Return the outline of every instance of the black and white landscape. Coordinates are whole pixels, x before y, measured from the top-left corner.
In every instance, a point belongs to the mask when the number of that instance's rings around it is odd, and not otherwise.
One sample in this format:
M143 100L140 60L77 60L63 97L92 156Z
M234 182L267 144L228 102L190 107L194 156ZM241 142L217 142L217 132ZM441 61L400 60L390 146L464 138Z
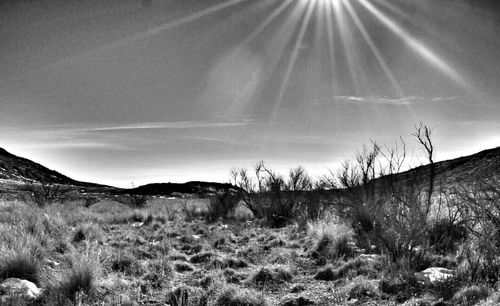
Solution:
M500 4L491 0L5 0L0 1L0 305L218 305L222 306L293 305L500 305L500 34Z

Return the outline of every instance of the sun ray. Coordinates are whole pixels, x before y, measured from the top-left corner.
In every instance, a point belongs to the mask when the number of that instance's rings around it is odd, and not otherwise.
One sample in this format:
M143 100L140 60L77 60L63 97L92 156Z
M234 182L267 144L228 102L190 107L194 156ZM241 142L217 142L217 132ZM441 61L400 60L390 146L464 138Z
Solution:
M304 40L304 37L312 15L315 5L316 1L312 1L308 3L306 12L301 24L297 40L296 40L285 72L284 77L281 83L276 102L273 112L271 114L271 121L274 119L281 106L282 101L290 78L295 65L299 55L301 46Z
M282 4L273 11L255 30L240 44L245 45L247 44L253 40L263 32L265 28L269 25L287 8L295 1L293 0L285 0Z
M447 45L451 48L460 48L460 46L457 42L453 42L449 37L445 35L441 35L431 24L427 22L423 22L404 12L403 10L393 3L390 3L386 0L376 0L374 1L397 17L404 19L406 23L407 22L411 23L413 26L417 27L421 30L427 35L433 37L443 43ZM439 11L447 8L440 7L436 7L432 9L435 11ZM436 5L436 2L433 2L432 5Z
M388 66L386 61L380 52L378 48L373 40L367 31L364 25L360 19L358 15L352 6L349 1L343 1L343 3L358 29L374 55L378 63L383 70L386 76L390 82L399 97L404 97L404 93L399 83L394 76L392 72Z
M221 11L230 7L249 0L228 0L228 1L215 5L176 20L165 23L149 30L120 39L95 49L86 51L73 56L68 57L50 64L44 66L37 70L44 70L63 65L74 62L76 60L113 50L117 48L126 46L140 40L155 36L161 33L195 21L202 18Z
M415 38L382 12L366 0L359 0L359 3L364 7L395 34L399 37L415 52L430 64L447 76L460 86L471 91L472 87L468 81L457 71L422 42Z
M356 67L360 68L358 63L355 59L355 55L357 55L357 49L354 45L353 37L351 29L348 25L343 12L343 5L341 1L334 1L331 6L340 34L340 38L342 43L344 56L345 56L347 61L347 65L350 75L355 95L360 95L361 92L360 87L361 80L360 78L360 74L356 71Z
M330 65L332 81L332 94L335 95L337 86L338 86L336 82L337 78L335 71L336 67L335 55L336 57L335 50L335 40L333 24L333 3L330 1L326 1L326 6L324 10L326 17L327 32L328 40L327 39L329 53Z

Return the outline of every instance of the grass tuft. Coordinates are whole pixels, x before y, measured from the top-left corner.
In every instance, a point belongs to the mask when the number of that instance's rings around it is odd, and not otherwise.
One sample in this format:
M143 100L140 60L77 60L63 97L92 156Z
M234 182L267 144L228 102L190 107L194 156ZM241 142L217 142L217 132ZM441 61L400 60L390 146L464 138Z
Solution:
M262 295L254 291L250 290L243 290L239 288L229 287L224 290L216 299L215 305L220 306L263 306L267 305Z
M40 263L38 259L33 255L23 251L22 252L14 253L8 255L0 260L0 280L11 278L17 278L27 280L36 284L38 284L40 268Z

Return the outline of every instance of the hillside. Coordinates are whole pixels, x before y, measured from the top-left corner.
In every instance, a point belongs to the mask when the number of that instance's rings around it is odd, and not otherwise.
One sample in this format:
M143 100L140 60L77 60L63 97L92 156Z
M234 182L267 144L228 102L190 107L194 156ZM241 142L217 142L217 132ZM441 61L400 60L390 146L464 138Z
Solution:
M92 188L95 191L102 190L136 194L151 195L161 195L168 196L175 193L184 194L191 194L210 193L220 189L225 189L233 186L226 184L194 181L181 184L179 183L162 183L150 184L131 189L124 189L91 183L78 181L68 177L56 171L47 168L39 164L28 159L17 156L8 152L4 149L0 148L0 188L3 184L3 187L28 184L31 183L57 184L78 187Z
M28 159L14 155L1 148L0 149L0 181L6 184L10 184L14 185L30 183L40 183L57 184L81 187L108 187L106 186L74 180L56 171L47 168Z
M437 189L441 187L446 189L456 187L462 185L468 185L478 180L487 179L500 179L500 147L485 150L472 155L461 157L454 159L434 163L436 177L435 181ZM423 165L390 177L382 177L378 179L383 180L390 179L396 182L414 181L424 184L426 184L430 170L430 165Z
M217 190L235 187L229 184L196 181L184 183L157 183L144 185L133 189L123 189L85 182L80 182L25 158L13 155L0 147L0 182L4 185L20 185L28 183L45 183L66 185L70 186L103 189L109 190L114 188L117 192L150 195L159 195L168 196L176 193L183 194L191 194L210 193ZM500 177L500 147L482 151L472 155L435 163L436 185L447 188L461 184L468 184L476 180L485 178ZM377 180L391 179L399 182L403 181L414 180L425 184L430 169L430 165L424 165L390 177L382 177Z

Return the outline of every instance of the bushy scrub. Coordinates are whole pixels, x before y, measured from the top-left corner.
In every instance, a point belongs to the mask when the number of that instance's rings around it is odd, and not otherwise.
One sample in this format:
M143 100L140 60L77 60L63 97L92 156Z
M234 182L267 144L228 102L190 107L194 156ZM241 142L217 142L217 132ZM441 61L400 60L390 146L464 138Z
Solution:
M352 257L355 253L354 233L351 227L345 223L340 221L334 214L331 213L326 215L322 218L314 221L309 221L307 224L307 235L316 242L310 255L315 258L320 258L322 257L330 260L341 257Z

